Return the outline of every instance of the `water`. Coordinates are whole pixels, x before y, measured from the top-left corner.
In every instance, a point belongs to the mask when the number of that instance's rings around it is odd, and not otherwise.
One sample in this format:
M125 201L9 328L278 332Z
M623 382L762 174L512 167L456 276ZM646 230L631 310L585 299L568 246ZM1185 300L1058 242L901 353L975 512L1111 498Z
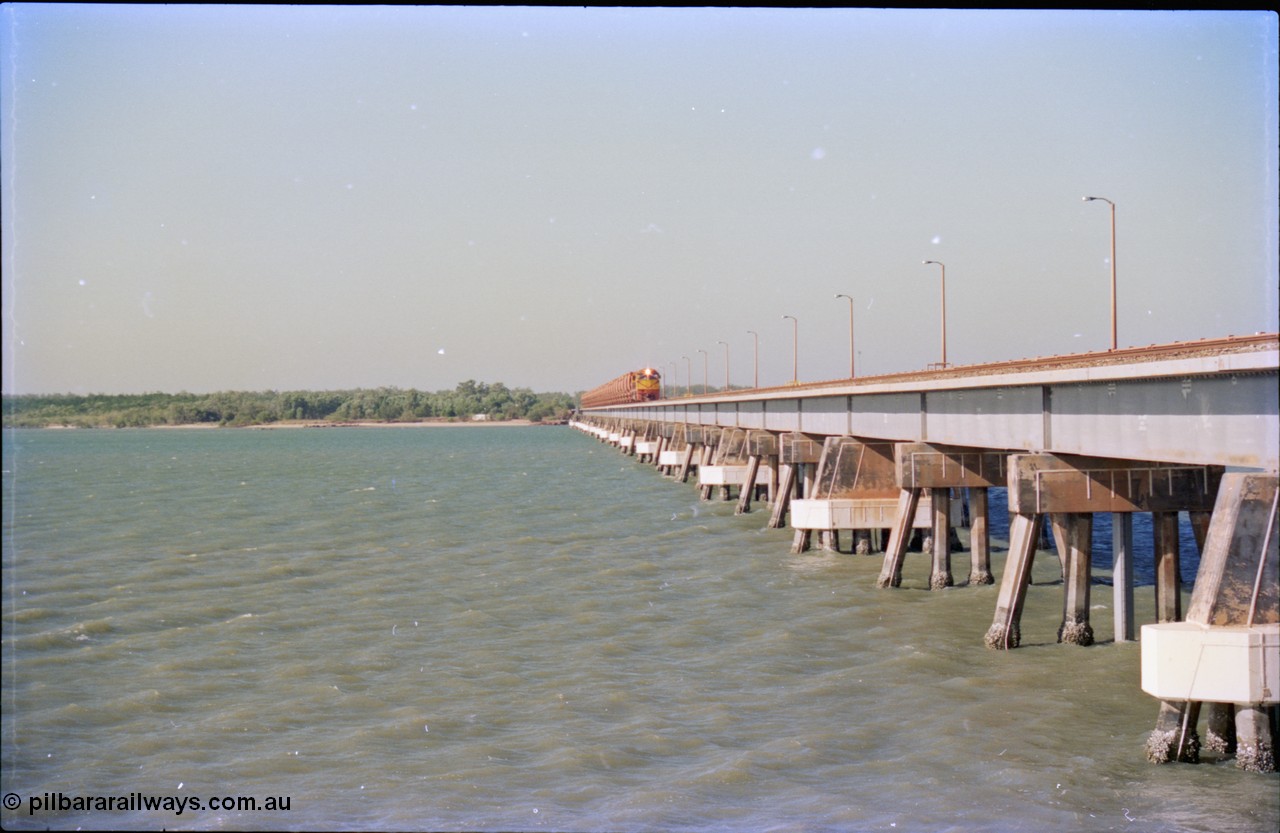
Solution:
M927 591L927 557L909 554L901 590L875 589L881 558L827 553L789 554L790 531L765 529L766 510L742 516L566 427L429 429L10 431L4 435L3 790L24 802L1 817L5 828L522 830L1275 831L1280 823L1280 777L1239 773L1231 760L1156 767L1142 757L1157 703L1139 690L1139 646L1111 641L1110 587L1094 586L1096 647L1055 645L1062 600L1055 558L1038 557L1018 650L998 654L981 646L995 609L996 586ZM201 810L57 810L58 795L201 799ZM207 809L210 797L254 797L260 809ZM1138 589L1138 621L1152 620L1153 591ZM1005 532L996 517L993 568L1001 573ZM56 809L28 815L33 795ZM271 798L289 799L288 810L262 810Z

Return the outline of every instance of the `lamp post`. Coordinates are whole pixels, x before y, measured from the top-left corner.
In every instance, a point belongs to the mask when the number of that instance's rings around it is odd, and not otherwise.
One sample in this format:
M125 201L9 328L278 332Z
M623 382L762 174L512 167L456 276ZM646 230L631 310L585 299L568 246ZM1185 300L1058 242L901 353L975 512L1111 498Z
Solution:
M746 331L753 336L754 350L754 363L753 384L753 388L759 388L758 377L758 360L759 356L758 345L759 340L758 335L755 331Z
M725 389L727 392L730 388L729 355L729 346L727 342L718 339L717 343L723 345L725 349Z
M946 301L945 278L945 266L942 262L931 260L925 260L922 264L935 264L941 266L941 365L944 369L947 365L947 344L946 321Z
M692 396L691 373L691 359L687 356L681 356L686 362L686 396Z
M855 360L854 337L854 301L852 297L844 294L836 294L835 299L846 298L849 302L849 345L850 367L850 379L855 378Z
M700 348L697 352L703 353L704 359L704 380L703 393L704 395L708 393L708 351Z
M671 365L672 369L671 379L677 381L676 378L678 374L678 364L674 360L668 363ZM665 398L670 398L670 393L669 386L664 385Z
M792 384L798 384L798 319L790 315L782 315L782 319L789 319L793 321L793 375Z
M1118 345L1117 340L1117 295L1116 272L1116 236L1115 215L1116 207L1114 202L1108 198L1095 196L1084 196L1082 201L1104 201L1110 206L1111 233L1111 274L1110 295L1111 317L1111 350L1115 351Z

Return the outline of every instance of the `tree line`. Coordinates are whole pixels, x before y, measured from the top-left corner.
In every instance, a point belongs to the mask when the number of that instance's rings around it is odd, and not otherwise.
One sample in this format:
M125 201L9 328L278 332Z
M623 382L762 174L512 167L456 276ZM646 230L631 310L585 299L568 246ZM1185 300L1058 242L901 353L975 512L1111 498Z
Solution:
M430 392L390 387L336 391L311 391L221 392L209 394L161 393L111 395L37 394L4 395L3 400L3 424L5 428L62 426L75 427L137 427L192 425L251 426L291 420L340 423L360 421L409 422L428 420L470 420L480 415L491 420L525 419L536 422L565 420L577 405L577 396L563 393L536 393L526 388L509 388L501 383L490 384L469 380L459 383L454 390Z

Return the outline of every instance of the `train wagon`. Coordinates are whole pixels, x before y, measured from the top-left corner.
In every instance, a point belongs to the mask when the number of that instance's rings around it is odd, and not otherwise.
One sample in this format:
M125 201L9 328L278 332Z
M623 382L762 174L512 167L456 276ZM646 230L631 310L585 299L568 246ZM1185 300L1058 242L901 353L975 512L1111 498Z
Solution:
M645 368L640 370L628 372L583 394L580 407L587 408L600 407L618 404L655 400L661 397L661 376L654 368Z

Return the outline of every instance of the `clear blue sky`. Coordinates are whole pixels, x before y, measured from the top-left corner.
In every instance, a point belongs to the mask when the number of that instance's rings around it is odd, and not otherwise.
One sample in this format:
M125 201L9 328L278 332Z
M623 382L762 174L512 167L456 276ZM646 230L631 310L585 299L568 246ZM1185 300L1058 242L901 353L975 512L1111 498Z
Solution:
M1110 209L1089 194L1116 201L1120 346L1277 330L1277 16L1264 12L1130 12L83 5L3 5L0 117L3 128L3 375L5 392L107 392L320 389L389 385L435 390L469 379L547 390L578 391L648 363L701 384L705 349L711 383L722 382L727 341L734 383L751 382L753 329L759 334L761 383L789 381L793 314L799 321L799 376L809 381L848 374L848 304L835 293L854 295L860 373L916 369L939 359L940 270L922 260L946 262L949 359L956 364L1101 349L1109 345Z

